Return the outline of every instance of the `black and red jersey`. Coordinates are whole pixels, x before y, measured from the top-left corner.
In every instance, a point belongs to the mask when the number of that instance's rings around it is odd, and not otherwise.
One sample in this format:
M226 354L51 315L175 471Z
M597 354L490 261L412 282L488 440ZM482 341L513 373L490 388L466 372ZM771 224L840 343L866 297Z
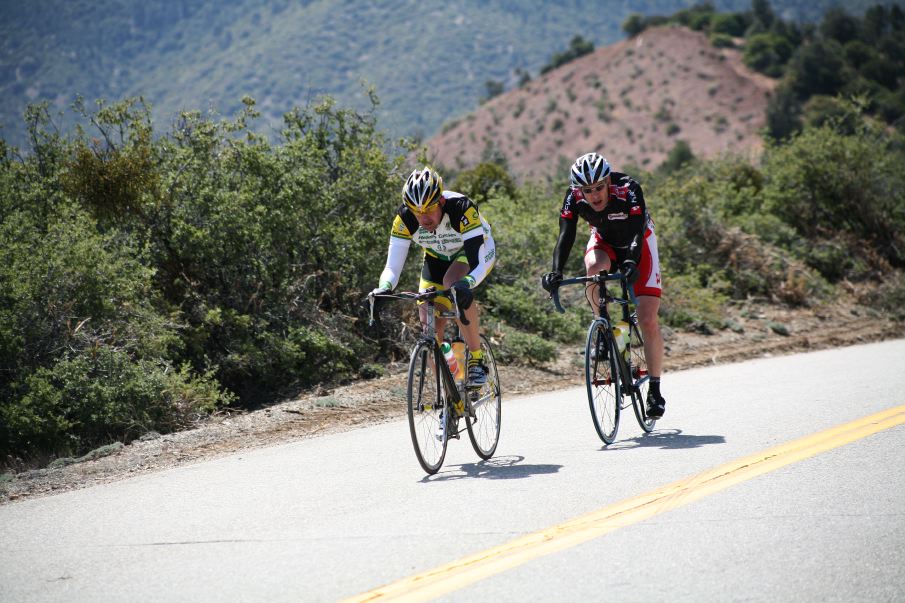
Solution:
M639 183L623 173L612 172L609 193L609 201L601 212L595 212L585 199L579 189L569 189L564 198L560 214L561 218L570 221L577 221L580 216L596 229L601 239L613 247L622 249L627 248L636 240L643 238L649 219L641 187Z
M595 211L585 199L580 190L571 188L566 192L560 212L560 234L554 251L553 271L562 273L575 239L579 217L585 220L596 234L597 240L608 245L618 252L620 259L631 259L637 263L640 259L642 243L647 233L653 230L640 184L625 174L611 171L608 202L601 211Z

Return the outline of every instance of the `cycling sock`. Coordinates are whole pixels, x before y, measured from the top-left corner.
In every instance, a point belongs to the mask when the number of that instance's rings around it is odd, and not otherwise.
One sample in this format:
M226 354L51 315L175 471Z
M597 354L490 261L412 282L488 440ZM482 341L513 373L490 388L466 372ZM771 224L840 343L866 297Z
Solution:
M660 396L660 377L651 377L649 381L649 391L655 395Z
M481 364L483 360L483 354L481 350L475 351L470 351L470 356L468 362L469 366L477 364Z

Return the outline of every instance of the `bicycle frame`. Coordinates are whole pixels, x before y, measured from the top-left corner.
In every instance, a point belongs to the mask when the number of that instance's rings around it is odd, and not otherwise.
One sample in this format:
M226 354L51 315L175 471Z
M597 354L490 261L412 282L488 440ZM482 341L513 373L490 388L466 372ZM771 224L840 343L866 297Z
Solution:
M646 415L644 393L650 378L643 355L643 342L637 320L637 313L629 311L629 304L635 302L624 274L617 272L610 275L602 272L596 275L570 278L561 280L551 294L556 309L560 312L565 312L559 300L559 286L575 284L599 285L598 314L591 322L586 347L585 369L589 404L597 433L606 444L611 444L616 436L621 411L631 405L642 430L649 433L653 428L655 421ZM618 343L613 340L612 322L608 306L612 303L620 304L622 319L629 325L624 348L619 350ZM600 347L592 347L592 337L602 332L608 341L603 351L611 368L610 375L597 378L598 355L592 365L591 354L601 352ZM620 281L622 297L614 296L606 286L609 281ZM640 348L636 353L641 355L640 361L633 367L633 338L638 340ZM613 385L612 398L608 398L602 389ZM612 414L606 409L613 404Z
M435 474L442 465L450 437L457 438L466 429L475 452L485 461L496 451L500 432L501 394L497 369L490 342L484 335L480 335L480 344L487 366L487 383L476 387L468 388L464 380L457 382L442 353L436 330L436 318L460 318L463 324L469 324L457 304L455 289L443 291L409 292L382 294L378 297L419 301L425 304L426 315L421 334L413 346L409 364L408 389L408 415L410 432L418 461L428 474ZM422 399L422 390L428 365L433 376L431 385L435 392L426 404ZM434 300L440 294L450 296L454 305L452 310L438 310ZM374 321L374 296L369 296L371 300L371 325ZM464 430L459 427L462 417L466 420ZM424 429L426 423L437 427ZM434 437L441 442L437 448ZM436 428L436 435L428 432ZM435 421L432 413L438 413Z
M618 304L621 308L622 320L638 329L636 313L629 311L629 303L636 303L634 296L629 290L627 281L621 271L610 274L602 273L593 276L575 277L559 281L558 286L586 283L585 284L598 284L598 315L594 321L601 323L607 329L612 329L612 324L608 306L612 303ZM649 380L649 375L639 367L638 376L638 381L634 380L633 368L631 362L631 340L629 336L626 340L625 354L616 354L620 373L628 378L627 382L631 388L638 389ZM612 295L606 286L606 282L619 281L622 292L622 297L616 297ZM559 301L559 292L557 287L551 294L556 310L561 313L566 312ZM630 395L631 391L627 388L622 388L622 396Z
M443 291L434 290L417 293L413 292L404 292L381 295L380 297L392 299L404 299L424 302L427 307L427 318L418 341L428 341L432 346L434 361L439 369L448 398L446 402L450 408L455 408L458 415L467 413L473 417L474 413L471 402L470 397L465 395L450 370L440 349L440 345L437 339L436 320L438 316L446 318L460 318L464 324L469 324L462 311L458 311L454 288ZM434 299L438 296L448 294L452 300L454 310L445 310L437 311ZM374 305L374 298L370 297L370 324L373 325ZM417 349L417 341L413 349ZM460 413L459 408L465 409Z

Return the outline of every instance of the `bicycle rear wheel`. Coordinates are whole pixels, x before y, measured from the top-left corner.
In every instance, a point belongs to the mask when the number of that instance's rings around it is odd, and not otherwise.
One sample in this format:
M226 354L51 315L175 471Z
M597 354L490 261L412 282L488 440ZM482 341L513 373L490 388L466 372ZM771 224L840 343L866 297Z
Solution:
M411 357L408 375L408 415L411 437L417 459L424 470L429 474L437 473L445 457L449 435L446 421L443 385L437 362L442 360L434 343L429 341L418 341Z
M501 426L501 389L495 360L490 342L485 336L481 334L481 348L487 371L487 382L478 390L468 392L473 418L470 414L466 416L466 422L469 438L476 453L484 460L491 458L497 448Z
M601 440L607 444L613 443L618 427L620 415L620 401L621 395L619 377L615 364L615 345L607 323L601 320L594 320L588 332L585 355L586 384L590 409L595 428Z
M630 328L631 363L632 383L632 399L634 412L637 420L642 429L648 433L652 431L657 420L646 415L646 402L649 385L649 374L643 346L643 340L636 322L632 321Z

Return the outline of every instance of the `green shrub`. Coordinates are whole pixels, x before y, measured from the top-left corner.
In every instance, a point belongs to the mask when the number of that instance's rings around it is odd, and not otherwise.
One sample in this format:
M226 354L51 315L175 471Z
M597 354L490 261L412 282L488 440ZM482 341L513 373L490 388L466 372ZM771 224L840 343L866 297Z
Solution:
M511 285L493 284L488 287L484 299L484 308L494 317L504 321L509 325L516 328L537 333L546 338L564 342L571 342L580 338L582 330L580 319L584 306L579 299L577 304L569 306L566 314L560 314L554 311L552 302L548 300L545 292L537 285L526 290L523 286L516 284Z
M905 155L895 151L885 133L866 131L853 136L845 135L825 126L820 128L807 128L786 145L770 146L765 162L768 181L764 191L764 209L791 225L804 237L810 239L828 238L827 233L846 233L863 242L863 247L878 250L894 267L905 267Z
M0 403L3 437L0 441L0 459L54 453L60 455L78 454L100 445L123 439L128 441L148 431L168 432L188 425L217 406L231 401L231 395L220 391L218 384L210 375L194 376L186 366L178 370L142 361L136 362L122 351L107 346L87 350L63 359L47 368L40 368L24 380L16 389L21 397Z
M725 308L726 308L727 297L707 288L695 277L685 274L665 275L660 314L663 324L675 328L687 328L693 325L702 323L716 329L721 328L726 322Z
M774 33L759 33L747 38L743 52L743 60L748 67L774 77L778 77L782 75L784 67L792 55L794 49L787 39Z
M514 328L502 327L498 335L494 338L497 343L494 349L495 356L499 362L507 364L517 364L534 365L550 361L556 358L557 346L545 338L532 333L527 333Z
M732 37L728 35L720 33L711 33L709 40L712 45L717 48L731 48L735 45L734 41Z

